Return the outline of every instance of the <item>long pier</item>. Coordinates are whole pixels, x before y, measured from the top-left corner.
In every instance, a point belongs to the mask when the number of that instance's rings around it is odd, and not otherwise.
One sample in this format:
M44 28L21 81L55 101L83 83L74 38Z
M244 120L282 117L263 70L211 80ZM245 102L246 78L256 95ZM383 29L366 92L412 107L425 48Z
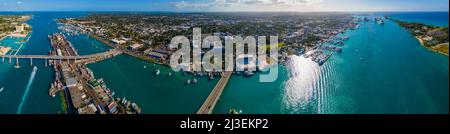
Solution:
M222 93L227 84L229 79L232 75L232 72L224 72L221 78L216 85L203 104L198 111L197 114L212 114L214 108Z

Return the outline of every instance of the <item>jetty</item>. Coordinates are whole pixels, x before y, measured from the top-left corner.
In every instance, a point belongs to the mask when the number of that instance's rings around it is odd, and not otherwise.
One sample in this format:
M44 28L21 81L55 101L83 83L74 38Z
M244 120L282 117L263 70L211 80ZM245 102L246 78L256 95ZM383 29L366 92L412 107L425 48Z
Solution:
M224 72L221 78L216 85L207 98L203 104L198 111L197 114L212 114L213 111L215 106L221 95L228 82L228 81L232 75L232 72Z

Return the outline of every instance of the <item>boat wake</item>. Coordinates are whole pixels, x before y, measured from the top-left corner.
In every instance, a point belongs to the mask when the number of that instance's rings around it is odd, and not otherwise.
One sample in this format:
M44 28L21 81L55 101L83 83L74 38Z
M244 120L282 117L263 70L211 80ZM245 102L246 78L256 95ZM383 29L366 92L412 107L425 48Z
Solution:
M20 104L18 108L17 114L21 114L22 112L22 108L27 98L32 85L37 71L37 67L35 65L33 68L33 71L32 71L27 85L26 88L25 92L23 96Z

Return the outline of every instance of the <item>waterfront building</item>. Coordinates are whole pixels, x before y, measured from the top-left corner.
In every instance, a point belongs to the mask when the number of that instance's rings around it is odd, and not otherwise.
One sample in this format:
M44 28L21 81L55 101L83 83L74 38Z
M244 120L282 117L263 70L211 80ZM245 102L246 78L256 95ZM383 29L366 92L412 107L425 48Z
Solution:
M9 47L0 46L0 56L6 55L11 48Z
M154 50L150 48L150 49L145 50L144 52L148 57L158 59L158 60L165 59L167 57L168 57L166 53L164 53Z
M85 106L78 109L78 114L96 114L97 110L98 111L94 104L91 103L91 104Z
M117 45L123 44L127 42L124 40L112 39L111 41Z
M24 31L24 25L22 24L19 25L15 27L15 32L19 33L23 31Z
M132 51L138 50L139 49L143 47L143 44L134 44L129 46L126 48Z
M68 87L75 87L77 84L77 82L75 78L71 77L72 78L68 78L66 81L67 88Z

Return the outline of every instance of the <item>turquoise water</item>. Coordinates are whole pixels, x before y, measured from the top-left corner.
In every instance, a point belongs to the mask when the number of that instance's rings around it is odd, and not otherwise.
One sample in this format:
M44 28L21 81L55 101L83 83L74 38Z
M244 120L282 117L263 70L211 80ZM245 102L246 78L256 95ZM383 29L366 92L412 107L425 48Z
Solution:
M23 99L24 100L22 108L20 112L25 114L32 113L40 114L57 113L60 111L60 101L59 97L53 98L48 95L48 90L52 81L54 76L52 68L46 68L43 61L35 60L33 61L33 65L38 67L34 80L29 87L28 92L26 94L27 84L29 83L32 70L29 60L18 60L21 65L20 70L13 67L16 60L14 59L11 65L6 59L5 62L0 62L0 87L4 87L4 89L0 94L0 113L10 114L14 114L19 112L19 106ZM33 31L29 40L17 54L34 54L47 55L51 49L49 40L48 40L47 35L54 33L59 31L54 20L57 18L76 17L86 14L84 13L67 13L39 12L28 12L24 13L18 12L1 12L0 14L32 14L34 17L26 22L33 27Z
M25 38L18 37L14 37L8 36L6 37L2 40L0 40L0 45L3 46L11 47L13 49L18 49L21 44L26 44L24 43L19 42Z
M325 114L342 113L349 114L354 113L361 114L410 113L448 113L449 77L449 62L448 57L430 51L422 47L416 39L407 31L393 22L389 21L383 26L372 22L362 24L360 29L347 32L343 34L351 38L346 42L342 53L334 55L326 64L321 67L307 59L297 56L293 56L291 61L286 65L287 73L281 67L279 78L275 83L259 83L257 78L233 77L216 108L214 113L225 113L232 108L240 110L244 113L316 113ZM433 19L427 21L419 20L419 22L432 25L437 24L448 24L448 14L446 18ZM391 13L397 17L403 17L405 13L399 14ZM414 16L414 14L407 14L407 16Z
M145 61L142 61L130 56L122 54L114 58L97 63L88 65L89 68L92 69L96 77L101 78L107 83L109 88L114 91L117 97L125 97L130 100L137 102L141 107L143 112L146 113L196 113L198 109L214 87L218 80L219 79L208 80L207 77L197 78L198 82L197 84L186 85L185 82L189 79L193 80L193 76L173 72L170 68L152 64ZM160 69L161 73L157 77L154 73L154 71ZM169 77L167 76L168 72L173 74Z
M66 35L67 39L73 44L79 55L86 55L98 53L100 52L104 52L110 49L110 47L97 40L93 39L93 38L86 35L80 34L82 35Z
M350 39L346 42L342 53L336 54L325 64L321 67L307 59L295 56L285 65L280 67L277 81L270 83L258 83L258 75L248 78L234 75L230 80L220 99L214 113L227 113L229 109L234 108L240 110L244 113L377 113L448 113L449 66L448 57L432 52L420 46L417 40L410 35L407 31L391 21L387 21L384 26L379 25L372 22L362 24L360 29L346 32ZM116 57L93 64L87 66L93 70L96 77L104 79L109 87L114 91L117 97L123 97L136 102L142 107L144 113L195 113L213 88L218 79L210 81L205 78L198 78L198 84L184 85L186 79L193 79L192 76L173 72L169 68L156 65L122 54ZM44 67L43 61L34 61L34 65L39 67L27 97L25 93L32 69L27 60L19 60L23 67L19 69L12 68L14 64L0 63L0 87L5 87L4 91L0 93L0 113L17 113L21 100L26 96L21 113L57 113L60 109L59 98L48 97L48 89L53 78L53 69ZM47 36L58 31L54 18L76 17L86 15L86 13L56 12L45 13L31 13L35 16L26 23L33 25L33 32L29 42L22 49L18 54L47 54L50 48ZM85 35L68 37L78 51L80 55L90 54L105 51L109 47ZM448 19L421 19L432 25L448 24ZM160 76L153 75L156 69L162 70ZM166 76L170 71L171 77Z

